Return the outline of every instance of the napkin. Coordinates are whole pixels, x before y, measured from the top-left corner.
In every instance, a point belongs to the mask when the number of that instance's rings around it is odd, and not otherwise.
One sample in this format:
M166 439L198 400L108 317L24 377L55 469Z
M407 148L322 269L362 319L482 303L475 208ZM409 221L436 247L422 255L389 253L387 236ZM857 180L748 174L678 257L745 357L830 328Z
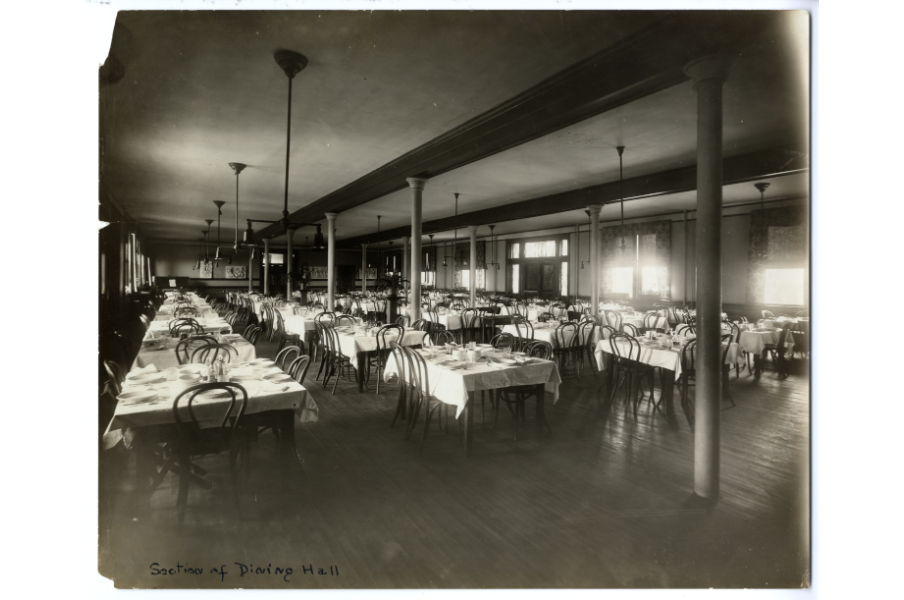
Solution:
M132 370L129 374L129 376L141 375L142 374L154 372L158 371L155 365L152 363L144 367L140 367Z

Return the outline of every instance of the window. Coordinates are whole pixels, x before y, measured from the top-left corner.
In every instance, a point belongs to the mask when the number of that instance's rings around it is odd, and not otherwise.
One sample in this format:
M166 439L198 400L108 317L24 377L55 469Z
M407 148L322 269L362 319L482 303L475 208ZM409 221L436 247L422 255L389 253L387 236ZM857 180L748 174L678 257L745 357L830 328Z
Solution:
M280 265L284 264L284 254L280 253L270 253L270 265Z
M666 268L655 266L643 266L641 269L641 291L642 295L655 295L659 296L664 294L665 290L661 289L660 282L666 279Z
M629 299L634 297L634 267L614 267L612 270L612 292L615 294L626 294Z
M569 250L569 234L544 237L507 242L509 259L507 288L511 294L529 293L549 297L567 296L570 283L568 254ZM525 281L520 281L523 276Z
M466 289L470 289L470 270L463 269L460 271L461 275L461 286Z
M766 268L764 272L764 300L766 304L791 305L804 305L805 271L801 268L784 268L780 269Z
M533 242L526 242L525 245L524 258L531 258L556 257L556 247L557 245L555 240L547 240L549 241Z
M425 271L421 273L421 284L425 286L435 286L435 281L436 271Z

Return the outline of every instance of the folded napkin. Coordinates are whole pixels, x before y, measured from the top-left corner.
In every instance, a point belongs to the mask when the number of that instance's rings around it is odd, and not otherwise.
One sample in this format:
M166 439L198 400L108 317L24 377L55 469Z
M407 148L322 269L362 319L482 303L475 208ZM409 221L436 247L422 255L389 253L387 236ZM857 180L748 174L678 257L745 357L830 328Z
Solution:
M129 374L129 376L139 375L144 373L157 372L158 370L153 363L146 366L133 369Z

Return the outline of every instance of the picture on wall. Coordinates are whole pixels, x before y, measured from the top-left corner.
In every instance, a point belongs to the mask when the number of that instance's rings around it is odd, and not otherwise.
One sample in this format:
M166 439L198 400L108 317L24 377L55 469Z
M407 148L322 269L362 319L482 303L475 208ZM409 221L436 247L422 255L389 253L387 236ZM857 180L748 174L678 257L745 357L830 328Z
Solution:
M213 275L213 261L202 261L200 269L199 278L206 279L212 279Z
M247 279L247 266L225 266L225 279Z

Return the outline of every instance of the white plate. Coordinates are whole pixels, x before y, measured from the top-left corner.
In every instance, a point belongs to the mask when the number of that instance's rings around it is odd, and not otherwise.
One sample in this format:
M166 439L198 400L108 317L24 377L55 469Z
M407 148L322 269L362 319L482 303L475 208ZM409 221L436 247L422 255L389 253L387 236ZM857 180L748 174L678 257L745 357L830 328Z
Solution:
M273 360L269 359L261 358L263 359L257 359L248 363L249 365L256 366L268 366L276 364Z
M502 358L494 358L489 361L491 364L495 363L503 365L511 365L516 364L516 361L512 359Z
M116 398L128 404L134 404L146 401L156 397L157 392L153 390L139 390L122 393Z
M238 382L238 383L246 381L253 381L257 379L252 375L237 375L230 377L230 382Z
M264 376L263 379L264 379L273 383L286 383L294 381L292 377L284 373L280 372Z
M148 373L139 375L132 377L127 378L127 382L130 384L134 384L138 385L142 384L155 383L166 380L161 375L158 371L157 373Z

